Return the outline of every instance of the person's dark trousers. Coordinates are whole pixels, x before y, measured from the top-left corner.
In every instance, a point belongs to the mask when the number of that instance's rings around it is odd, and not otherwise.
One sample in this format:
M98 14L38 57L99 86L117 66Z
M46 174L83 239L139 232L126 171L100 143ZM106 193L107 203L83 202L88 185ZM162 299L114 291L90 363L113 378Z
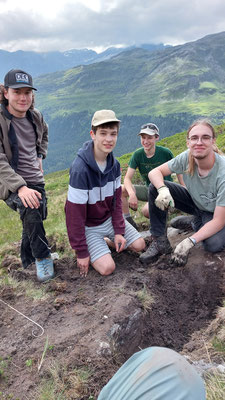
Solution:
M190 214L194 216L193 227L194 231L198 231L199 229L213 218L213 213L205 211L200 210L195 204L192 199L187 189L181 185L168 181L164 181L165 186L169 188L171 195L174 198L175 208L186 213ZM163 211L158 208L155 204L155 200L158 195L158 192L154 185L150 183L149 190L149 203L150 225L150 231L152 235L156 237L166 235L167 227L167 211ZM225 247L225 226L224 228L209 238L203 241L203 245L206 251L215 252L222 251Z
M34 185L29 184L28 187L32 189L39 191L42 195L42 199L40 201L40 207L37 209L32 209L29 207L24 207L20 199L16 193L12 193L6 201L5 201L8 206L14 210L18 210L20 214L21 219L23 228L22 234L21 249L21 258L23 267L26 268L37 259L41 259L46 258L50 256L50 249L46 237L45 230L43 225L43 221L47 216L47 200L44 187L44 184Z

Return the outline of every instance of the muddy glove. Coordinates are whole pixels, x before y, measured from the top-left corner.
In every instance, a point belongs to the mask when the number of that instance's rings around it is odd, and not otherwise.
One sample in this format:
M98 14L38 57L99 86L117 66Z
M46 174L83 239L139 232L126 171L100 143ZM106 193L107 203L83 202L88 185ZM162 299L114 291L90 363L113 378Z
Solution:
M177 245L171 257L171 262L177 266L182 266L186 264L187 262L190 249L194 246L194 239L186 238L182 242Z
M171 195L169 189L165 186L163 186L158 189L157 188L158 194L158 195L155 201L155 205L163 211L169 207L169 206L173 208L174 206L174 201Z

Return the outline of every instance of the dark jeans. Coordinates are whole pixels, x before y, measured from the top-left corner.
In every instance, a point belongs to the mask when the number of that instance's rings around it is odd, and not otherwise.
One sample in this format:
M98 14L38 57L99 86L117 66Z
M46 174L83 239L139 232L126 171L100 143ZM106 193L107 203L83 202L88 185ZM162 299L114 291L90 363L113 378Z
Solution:
M205 211L200 210L195 204L186 188L178 184L168 181L164 181L164 183L169 189L172 197L174 198L175 208L186 213L190 214L194 216L193 223L193 227L194 231L197 231L208 222L213 218L213 213ZM158 195L156 188L150 183L149 190L149 206L150 222L151 226L150 230L152 235L158 237L166 234L167 224L167 211L163 211L158 208L155 204L155 200ZM215 252L222 251L225 247L225 227L215 234L208 238L203 241L203 245L206 251Z
M18 193L11 193L9 197L5 201L8 206L14 210L20 212L20 218L22 222L23 229L22 233L21 250L21 258L23 267L26 268L38 258L42 259L50 256L50 249L47 241L43 224L43 220L47 218L47 198L45 192L44 185L40 184L38 185L28 185L29 188L34 189L38 191L42 194L42 198L40 201L40 207L37 209L32 209L29 207L25 208L17 194Z

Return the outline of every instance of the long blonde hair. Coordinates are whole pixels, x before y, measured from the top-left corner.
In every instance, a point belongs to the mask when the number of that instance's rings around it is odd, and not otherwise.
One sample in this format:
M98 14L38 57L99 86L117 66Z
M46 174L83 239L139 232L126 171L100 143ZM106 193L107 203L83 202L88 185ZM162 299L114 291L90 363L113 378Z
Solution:
M204 125L208 127L211 131L213 135L213 138L216 138L216 133L212 124L209 119L201 119L194 121L187 131L187 139L189 138L189 134L193 127L197 126L198 125ZM189 153L188 162L188 168L185 172L193 176L196 164L193 156L190 151ZM218 148L216 144L213 144L213 148L214 152L215 152L222 155L223 154Z

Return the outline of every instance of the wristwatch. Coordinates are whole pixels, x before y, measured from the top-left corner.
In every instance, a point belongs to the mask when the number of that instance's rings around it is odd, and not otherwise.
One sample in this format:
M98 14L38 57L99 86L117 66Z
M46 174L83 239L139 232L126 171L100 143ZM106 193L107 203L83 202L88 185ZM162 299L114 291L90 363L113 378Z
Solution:
M189 237L190 240L193 244L195 246L197 242L195 238Z

